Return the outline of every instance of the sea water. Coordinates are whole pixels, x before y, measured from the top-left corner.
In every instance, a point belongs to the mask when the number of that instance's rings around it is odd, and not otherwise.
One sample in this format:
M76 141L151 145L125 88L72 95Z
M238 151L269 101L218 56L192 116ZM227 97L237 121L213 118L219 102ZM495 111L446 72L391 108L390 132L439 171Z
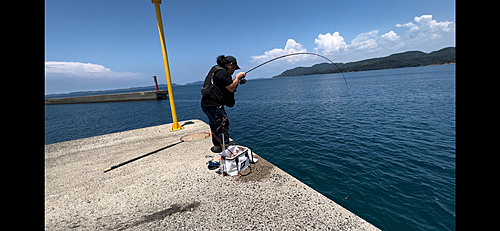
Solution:
M229 135L241 144L248 146L264 158L339 204L383 230L455 230L456 211L455 206L455 159L455 65L446 65L346 73L348 88L340 74L331 74L289 77L281 79L268 79L252 80L237 88L235 107L226 109L230 122ZM87 104L45 105L45 144L158 125L172 122L168 100L154 101L97 103ZM199 119L209 123L200 106L200 85L188 86L174 86L174 97L179 120Z

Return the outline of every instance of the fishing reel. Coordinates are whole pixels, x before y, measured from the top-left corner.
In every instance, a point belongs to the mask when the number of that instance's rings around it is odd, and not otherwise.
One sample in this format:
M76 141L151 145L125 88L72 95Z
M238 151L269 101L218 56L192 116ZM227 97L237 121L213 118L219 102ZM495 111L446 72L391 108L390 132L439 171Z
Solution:
M239 84L245 84L247 80L244 78L242 79L240 79Z

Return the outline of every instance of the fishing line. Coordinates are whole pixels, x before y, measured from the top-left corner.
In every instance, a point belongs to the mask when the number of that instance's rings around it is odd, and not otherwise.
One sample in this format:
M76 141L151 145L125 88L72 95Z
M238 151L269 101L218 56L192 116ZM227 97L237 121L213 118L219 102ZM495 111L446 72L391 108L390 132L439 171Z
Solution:
M277 57L260 64L254 67L247 71L246 72L247 74L253 70L266 64L279 59L291 56L298 55L314 55L323 58L327 60L335 66L339 71L342 75L344 80L347 87L348 88L347 82L345 77L343 73L339 67L332 61L326 57L315 53L310 53L305 52L301 53L293 53Z

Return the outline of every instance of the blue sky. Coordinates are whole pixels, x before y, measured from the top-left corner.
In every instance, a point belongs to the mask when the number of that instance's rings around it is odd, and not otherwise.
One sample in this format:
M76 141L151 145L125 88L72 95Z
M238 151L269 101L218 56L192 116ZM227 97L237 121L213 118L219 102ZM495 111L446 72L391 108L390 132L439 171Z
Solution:
M258 0L246 1L163 1L161 7L171 73L173 83L183 84L203 80L209 70L215 63L215 58L220 54L236 56L242 72L270 59L285 54L297 52L311 52L325 55L335 62L347 62L382 56L410 50L419 50L428 52L455 45L455 1L443 0L394 1L390 0L312 1L262 1ZM45 8L45 94L90 90L98 90L153 85L152 75L157 75L160 83L166 83L154 6L150 0L116 1L89 0L72 1L46 0ZM271 77L296 66L308 66L325 61L313 56L293 56L264 66L248 74L247 79Z

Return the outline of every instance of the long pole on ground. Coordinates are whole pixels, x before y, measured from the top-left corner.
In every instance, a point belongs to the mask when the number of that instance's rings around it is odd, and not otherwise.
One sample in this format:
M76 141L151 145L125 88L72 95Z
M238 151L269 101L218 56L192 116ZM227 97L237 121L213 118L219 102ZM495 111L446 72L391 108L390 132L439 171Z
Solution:
M171 112L173 121L172 129L171 127L170 131L180 130L178 129L183 129L178 122L177 117L174 99L171 80L167 55L165 39L164 34L162 21L160 8L159 4L161 4L161 0L152 0L152 3L154 3L156 12L157 22L160 39L161 46L162 50L164 65L166 77L170 104L171 108Z

